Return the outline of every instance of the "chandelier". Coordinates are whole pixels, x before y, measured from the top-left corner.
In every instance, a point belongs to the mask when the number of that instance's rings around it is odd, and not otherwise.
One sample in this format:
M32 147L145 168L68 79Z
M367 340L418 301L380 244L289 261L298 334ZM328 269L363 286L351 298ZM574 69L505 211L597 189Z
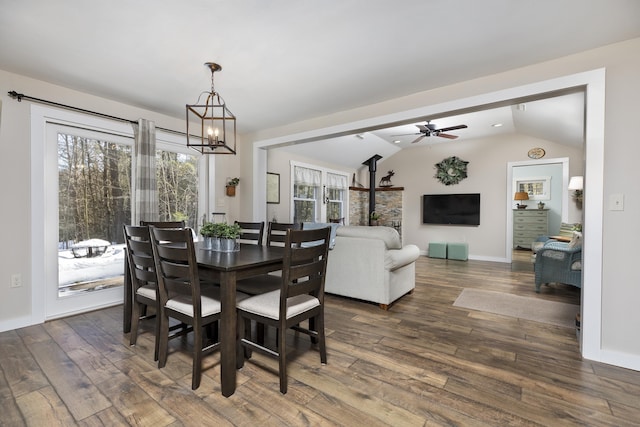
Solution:
M211 70L211 90L201 93L195 105L186 104L186 124L187 146L195 149L203 154L236 154L236 117L228 110L222 97L214 90L214 72L223 70L221 66L215 63L208 62L204 64ZM206 102L202 105L200 100L204 94L207 94Z

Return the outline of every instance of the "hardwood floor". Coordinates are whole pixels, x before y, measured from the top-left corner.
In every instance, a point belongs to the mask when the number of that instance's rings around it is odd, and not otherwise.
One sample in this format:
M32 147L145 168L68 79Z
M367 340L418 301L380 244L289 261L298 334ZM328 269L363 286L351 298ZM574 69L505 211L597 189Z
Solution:
M317 349L309 350L309 337L290 334L289 393L279 394L275 360L256 354L238 373L238 391L230 398L221 397L219 385L219 353L206 357L202 386L192 392L190 354L173 350L164 369L158 369L153 361L152 326L148 323L135 348L128 345L128 336L121 333L121 306L75 316L0 334L0 425L12 426L99 425L174 426L230 425L253 426L309 425L384 426L496 426L511 425L572 426L627 426L640 424L640 373L580 359L575 330L455 307L451 305L463 288L477 288L579 304L581 291L570 286L551 285L535 295L532 268L525 253L517 255L513 265L475 261L464 262L421 257L417 264L417 285L414 293L401 298L386 313L375 305L329 295L326 301L328 365L321 366ZM190 347L188 340L172 342L173 349Z

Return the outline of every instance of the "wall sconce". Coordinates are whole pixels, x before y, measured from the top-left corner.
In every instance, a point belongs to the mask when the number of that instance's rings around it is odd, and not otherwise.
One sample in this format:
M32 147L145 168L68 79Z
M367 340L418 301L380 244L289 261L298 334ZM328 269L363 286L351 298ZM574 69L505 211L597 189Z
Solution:
M214 89L214 72L222 70L221 66L215 63L208 62L204 64L211 70L211 90L200 95L207 94L206 104L196 105L186 105L186 122L187 146L195 149L203 154L236 154L236 118L227 108L223 99ZM197 123L197 126L189 126L193 122ZM201 103L199 98L196 104Z
M582 203L583 201L583 176L574 176L570 178L568 189L574 191L573 196L577 202Z
M529 200L528 193L526 192L516 192L514 196L514 200L519 201ZM517 209L523 209L527 208L527 205L518 203L517 205Z

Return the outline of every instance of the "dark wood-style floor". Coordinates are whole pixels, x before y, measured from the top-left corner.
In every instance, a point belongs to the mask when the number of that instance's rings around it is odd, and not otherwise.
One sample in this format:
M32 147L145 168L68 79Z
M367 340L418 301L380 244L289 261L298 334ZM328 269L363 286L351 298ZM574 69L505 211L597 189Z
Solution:
M172 351L165 369L156 368L149 325L134 348L128 345L128 335L122 334L121 307L115 307L0 334L0 424L10 426L99 425L174 426L233 425L250 426L315 425L376 426L482 426L531 425L554 426L619 426L640 424L640 373L584 360L580 357L575 330L455 307L451 305L463 288L478 288L579 304L580 290L569 286L552 285L535 295L529 254L525 252L514 258L514 265L475 261L462 262L421 257L417 264L417 286L414 293L404 297L384 312L375 305L329 295L326 301L328 365L321 366L317 349L309 350L308 337L290 334L289 393L279 394L275 360L256 354L239 372L237 392L230 398L221 397L219 385L219 354L208 355L201 388L190 390L190 354ZM187 340L172 343L173 348L191 346Z

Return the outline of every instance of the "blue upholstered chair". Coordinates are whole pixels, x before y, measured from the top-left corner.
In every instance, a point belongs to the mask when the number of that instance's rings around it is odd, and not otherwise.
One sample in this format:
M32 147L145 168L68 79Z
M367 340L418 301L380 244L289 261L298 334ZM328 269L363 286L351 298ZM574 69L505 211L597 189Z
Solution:
M581 288L582 258L582 247L581 242L564 243L553 240L549 240L536 252L534 268L536 292L539 293L541 285L553 282L568 284Z

